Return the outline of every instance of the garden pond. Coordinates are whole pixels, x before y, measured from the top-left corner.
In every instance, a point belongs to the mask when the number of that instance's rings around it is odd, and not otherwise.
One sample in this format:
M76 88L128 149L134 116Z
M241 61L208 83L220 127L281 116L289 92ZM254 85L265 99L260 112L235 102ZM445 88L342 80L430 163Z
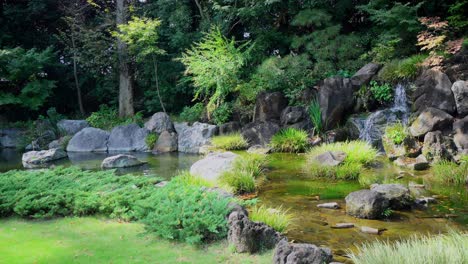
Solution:
M289 239L298 242L305 242L330 247L336 256L344 256L348 250L354 249L356 244L372 241L376 239L387 240L395 240L409 237L416 234L434 234L446 232L450 229L468 230L468 191L466 187L442 186L435 185L427 180L430 176L430 170L422 172L407 171L393 166L382 157L382 162L375 168L367 169L363 172L359 181L334 181L322 179L311 179L304 168L306 163L304 154L269 154L269 166L266 172L268 180L260 188L258 195L259 203L273 207L282 207L289 210L295 217L292 228L287 234ZM421 192L421 196L432 196L437 199L437 203L429 205L427 209L394 212L387 220L369 220L359 219L346 215L344 198L348 193L361 189L366 189L370 183L399 183L415 185L414 192ZM174 176L180 171L189 169L191 165L203 156L179 153L154 155L150 153L132 153L147 164L142 166L118 171L118 173L130 173L141 174L169 179ZM69 158L54 163L54 165L68 166L73 165L90 170L98 170L103 159L110 155L105 153L69 153ZM0 172L16 169L23 169L21 162L21 153L4 148L0 153ZM385 230L379 235L367 234L360 232L359 226L366 226ZM327 209L317 208L318 203L335 202L341 205L341 209ZM353 223L357 227L346 229L335 229L331 227L337 223ZM421 184L425 185L425 189L420 188Z

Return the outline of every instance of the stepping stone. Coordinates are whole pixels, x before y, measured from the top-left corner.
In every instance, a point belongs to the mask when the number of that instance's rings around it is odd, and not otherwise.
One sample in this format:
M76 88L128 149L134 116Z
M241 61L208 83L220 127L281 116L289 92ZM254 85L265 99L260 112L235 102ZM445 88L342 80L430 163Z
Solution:
M380 235L380 233L386 230L387 229L379 229L363 226L362 226L360 230L362 230L360 231L364 233Z
M335 202L330 202L332 203L328 203L318 204L317 207L320 208L334 209L338 209L340 208L339 204Z
M337 229L353 228L354 226L354 224L352 223L338 223L334 226L331 227Z

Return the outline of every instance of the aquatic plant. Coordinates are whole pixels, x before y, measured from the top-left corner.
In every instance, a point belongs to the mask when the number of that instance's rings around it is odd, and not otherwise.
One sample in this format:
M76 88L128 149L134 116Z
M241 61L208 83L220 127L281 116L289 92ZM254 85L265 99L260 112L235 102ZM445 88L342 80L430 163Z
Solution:
M349 256L354 264L427 264L450 263L468 263L468 234L454 231L450 231L448 234L435 236L431 236L413 237L409 239L395 242L383 241L377 241L372 243L368 243L358 246L358 253L349 252Z
M289 212L289 209L285 209L281 206L277 208L269 208L262 205L260 206L255 206L249 210L249 218L253 221L258 222L262 222L270 226L279 232L286 232L291 226L294 218L293 214Z
M440 161L432 165L433 175L432 179L437 182L448 184L459 184L457 185L465 184L468 179L468 162L463 160L467 158L462 158L460 164L456 164L456 163L444 160Z
M214 148L224 150L240 150L244 149L248 147L248 143L247 142L242 136L240 133L235 133L231 134L212 137L211 142Z
M308 146L308 136L306 131L300 130L292 128L287 128L274 135L271 140L270 145L275 151L282 152L292 152L296 153L305 151Z

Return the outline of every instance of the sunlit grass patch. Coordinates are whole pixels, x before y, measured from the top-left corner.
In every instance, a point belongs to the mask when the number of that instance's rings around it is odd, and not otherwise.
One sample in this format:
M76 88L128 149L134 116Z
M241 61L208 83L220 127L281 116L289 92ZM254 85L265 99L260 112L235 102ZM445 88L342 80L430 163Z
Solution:
M467 183L468 178L468 161L465 161L463 157L459 165L453 162L443 160L432 165L433 175L432 179L437 182L448 184L455 184L459 185Z
M258 222L262 222L272 227L279 232L285 232L291 227L294 216L288 209L285 209L281 206L277 208L270 208L263 206L255 206L249 210L249 218L254 221Z
M294 152L292 153L304 152L308 146L308 135L305 131L292 128L289 128L282 130L273 136L271 140L270 145L275 151L280 152Z
M247 141L244 139L240 133L235 133L231 134L212 137L211 141L212 144L215 149L228 150L240 150L245 149L249 146L248 145Z

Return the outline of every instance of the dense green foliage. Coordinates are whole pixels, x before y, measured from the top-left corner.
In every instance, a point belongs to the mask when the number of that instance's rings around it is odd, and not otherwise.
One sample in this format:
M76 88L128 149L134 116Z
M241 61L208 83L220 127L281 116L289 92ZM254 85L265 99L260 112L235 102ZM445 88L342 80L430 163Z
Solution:
M308 140L308 135L305 131L292 128L288 128L279 132L273 136L271 140L270 145L275 151L282 152L294 152L292 153L304 152L309 145Z
M187 106L184 107L182 112L180 114L180 119L187 122L195 122L200 120L201 119L204 112L204 107L202 103L197 103L192 106L191 107Z
M253 221L262 222L272 227L279 232L286 232L290 228L291 228L294 217L294 215L287 210L281 207L277 208L270 208L263 206L255 206L249 210L249 218Z
M409 136L407 129L402 123L399 122L392 125L388 125L385 129L385 132L384 137L390 139L393 143L398 145L402 143L403 143L404 139Z
M249 146L248 145L247 141L244 139L240 133L235 133L233 134L217 136L216 136L211 139L211 143L215 149L226 150L240 150L245 149Z
M126 125L134 123L141 125L143 124L142 114L138 113L134 116L130 118L123 118L119 117L117 110L111 107L105 105L101 105L99 111L94 112L86 119L91 126L94 127L106 130L109 130L116 126L122 125Z
M468 252L465 250L468 245L468 235L464 233L452 231L447 234L436 236L432 236L414 237L410 239L396 242L388 242L380 241L360 246L358 254L350 253L351 260L357 264L400 264L453 263L464 263L468 262Z
M390 103L393 98L393 90L390 84L384 83L379 85L376 81L371 81L370 84L370 89L373 99L374 99L380 103L383 104Z
M150 150L153 149L157 141L159 136L157 135L159 134L154 133L150 133L146 136L145 141L146 144Z

